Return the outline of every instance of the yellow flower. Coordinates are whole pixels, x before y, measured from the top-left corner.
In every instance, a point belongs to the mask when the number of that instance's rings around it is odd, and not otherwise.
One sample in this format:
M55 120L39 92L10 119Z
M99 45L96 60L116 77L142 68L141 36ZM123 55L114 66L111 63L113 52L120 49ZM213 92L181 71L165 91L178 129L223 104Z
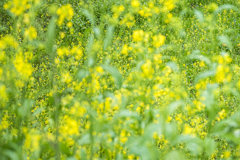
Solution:
M218 114L220 118L220 119L224 119L226 116L226 114L225 109L222 109Z
M72 80L72 78L70 74L69 73L69 72L62 74L62 82L70 83Z
M100 66L99 65L96 69L97 72L99 73L103 73L104 71L102 67Z
M67 123L66 124L68 128L68 133L69 135L78 134L78 126L76 120L72 119L68 118L70 119L67 119Z
M26 13L25 12L23 21L25 24L29 24L30 22L30 18L29 14Z
M185 123L184 128L183 134L190 135L192 135L194 130L193 129L193 128L188 125L190 124L186 124Z
M229 158L231 156L231 152L229 151L225 151L224 154L224 158Z
M69 4L65 5L61 6L63 7L58 8L57 13L59 15L58 24L60 27L63 23L64 19L66 19L71 20L74 14L74 11L71 5Z
M154 132L153 135L153 139L157 139L158 137L158 136L157 132Z
M153 46L157 48L161 46L165 43L165 36L164 36L160 34L160 35L157 36L153 36Z
M220 66L217 66L216 76L214 77L216 77L216 81L219 83L223 82L225 77L225 74L223 65L218 65Z
M133 36L133 41L138 42L142 41L144 36L144 34L143 30L135 30L134 32L133 30L133 34L132 38Z
M0 100L3 101L7 100L7 93L6 86L4 85L0 85Z
M30 40L32 40L36 38L37 36L37 32L36 28L35 28L31 26L29 28L25 30L24 35L24 36Z
M168 11L172 11L175 7L175 6L172 0L170 0L165 2L164 3L164 7L166 7Z
M132 6L132 7L136 8L140 6L140 4L138 0L132 0L131 4Z
M68 22L67 25L68 28L71 28L73 24L71 23L73 22Z
M216 3L212 3L208 5L207 8L210 12L214 12L217 8L218 10L218 5Z
M128 53L128 45L125 44L122 49L121 53L125 55L129 54Z
M22 78L29 78L31 75L33 71L32 65L29 63L24 61L24 59L22 53L18 53L20 54L17 54L15 59L14 61L14 65L16 69L20 74L22 76L24 77Z
M148 59L145 64L142 65L141 68L143 72L141 75L142 75L142 77L148 78L152 78L154 73L154 69L152 68L152 64L150 60Z
M120 12L124 11L125 7L122 5L120 5L118 9Z
M124 143L129 139L125 136L127 136L126 133L127 132L123 129L120 134L120 142L122 143Z

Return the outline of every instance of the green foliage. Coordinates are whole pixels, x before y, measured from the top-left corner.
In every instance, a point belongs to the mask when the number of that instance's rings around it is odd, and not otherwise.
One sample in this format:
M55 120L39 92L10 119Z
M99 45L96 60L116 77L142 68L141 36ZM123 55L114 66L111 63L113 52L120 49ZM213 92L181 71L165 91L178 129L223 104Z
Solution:
M144 159L238 159L240 155L240 114L239 107L240 91L239 68L240 52L239 11L240 3L236 0L215 1L195 0L150 0L106 0L102 1L90 0L25 0L21 1L9 0L2 0L0 4L0 133L0 159L7 160L44 159L64 159L68 160L85 159Z

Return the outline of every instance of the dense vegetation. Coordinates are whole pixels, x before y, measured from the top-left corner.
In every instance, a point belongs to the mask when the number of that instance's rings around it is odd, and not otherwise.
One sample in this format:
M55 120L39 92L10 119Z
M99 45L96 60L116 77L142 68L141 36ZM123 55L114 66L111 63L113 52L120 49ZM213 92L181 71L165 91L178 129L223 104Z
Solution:
M239 64L240 56L240 19L239 12L240 0L212 0L211 2L202 0L70 0L1 0L0 7L0 159L7 160L34 160L64 159L68 160L87 159L95 160L99 159L138 159L142 160L159 159L240 159L240 68Z

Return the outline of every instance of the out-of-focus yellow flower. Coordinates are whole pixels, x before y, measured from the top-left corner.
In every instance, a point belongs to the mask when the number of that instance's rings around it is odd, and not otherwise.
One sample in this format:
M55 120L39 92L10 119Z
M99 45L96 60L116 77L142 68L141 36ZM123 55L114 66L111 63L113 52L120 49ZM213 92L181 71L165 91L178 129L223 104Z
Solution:
M231 156L231 152L229 151L225 151L224 154L224 158L229 158Z
M68 22L67 25L68 28L71 28L73 24L71 23L73 22Z
M69 73L69 72L62 74L62 82L69 83L72 81L72 78L70 74Z
M36 151L40 149L40 147L39 143L41 139L41 136L34 130L29 131L31 132L26 133L26 139L24 144L24 148L28 150L29 149L31 151Z
M216 3L212 3L208 5L207 8L210 12L213 12L218 9L218 5Z
M5 49L7 47L11 47L9 46L16 48L19 46L18 42L16 41L14 37L10 35L7 35L3 37L1 41L0 39L0 49Z
M138 0L132 0L131 4L133 8L134 7L137 8L138 6L139 8L140 4Z
M5 85L0 85L0 101L4 101L7 100L7 90Z
M120 141L121 143L125 143L128 139L126 133L127 132L123 129L120 134Z
M142 71L143 71L141 75L142 75L142 77L148 78L152 78L154 73L154 69L152 67L152 63L149 59L145 62L147 63L144 63L141 67Z
M100 66L99 65L96 69L97 72L99 73L103 73L104 71L102 67Z
M32 40L36 38L37 36L37 32L36 28L35 28L31 26L29 28L25 30L24 35L24 36L30 40Z
M226 116L226 114L225 109L222 109L218 114L220 119L224 119Z
M192 127L191 128L189 124L185 124L184 127L183 135L184 134L191 135L195 135L193 134L194 132L194 131Z
M29 24L30 22L30 17L28 13L25 13L24 16L23 21L25 24Z
M128 53L128 45L125 44L122 49L121 53L125 55L129 54Z
M26 78L28 79L31 75L33 71L32 65L24 60L24 58L21 52L20 53L16 55L16 57L14 61L14 65L16 69L24 79Z
M63 7L58 8L57 13L59 16L58 20L58 24L60 27L63 23L65 18L66 19L71 20L74 14L74 11L71 5L69 4L65 5L61 6Z
M133 36L132 34L133 40L133 41L138 42L142 41L144 36L144 31L142 30L136 30L134 31L133 32Z
M160 34L160 35L155 36L157 35L153 36L153 46L157 48L161 46L165 43L165 36L164 36Z
M223 65L219 65L217 68L216 75L216 81L219 83L223 82L225 77L225 74Z

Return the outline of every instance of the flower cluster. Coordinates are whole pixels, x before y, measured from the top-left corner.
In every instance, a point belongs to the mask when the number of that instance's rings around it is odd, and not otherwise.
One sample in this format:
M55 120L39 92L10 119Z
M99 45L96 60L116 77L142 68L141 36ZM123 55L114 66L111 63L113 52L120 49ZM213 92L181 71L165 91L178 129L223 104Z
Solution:
M215 0L211 3L207 1L151 0L88 1L68 0L63 1L17 0L6 0L3 5L0 1L1 24L0 29L0 159L6 160L13 159L93 159L175 159L240 159L240 128L239 121L240 83L239 48L240 40L238 35L240 22L238 12L239 2L228 0L223 1ZM223 3L232 3L228 5Z

